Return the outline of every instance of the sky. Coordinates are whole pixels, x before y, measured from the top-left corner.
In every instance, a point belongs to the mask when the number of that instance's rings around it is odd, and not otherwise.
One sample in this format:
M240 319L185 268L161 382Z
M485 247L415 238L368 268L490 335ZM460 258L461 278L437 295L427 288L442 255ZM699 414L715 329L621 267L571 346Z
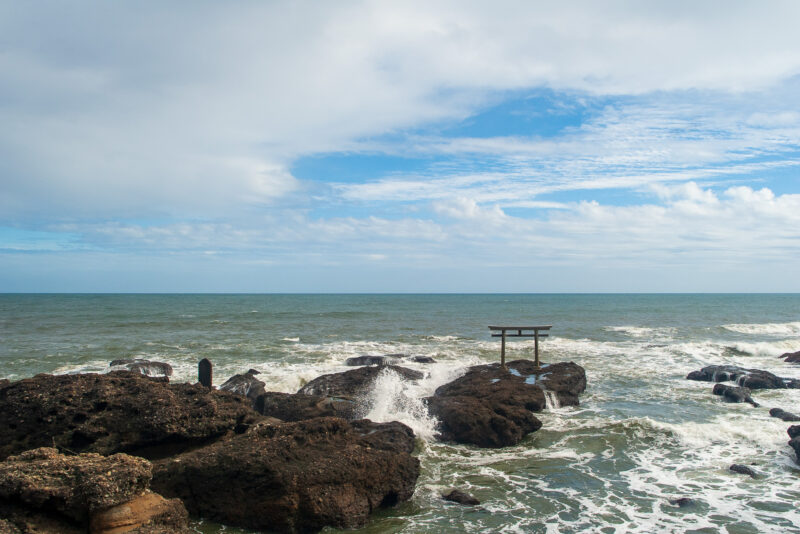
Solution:
M591 1L215 2L24 2L0 0L0 292L799 292L800 283L800 3L792 1Z

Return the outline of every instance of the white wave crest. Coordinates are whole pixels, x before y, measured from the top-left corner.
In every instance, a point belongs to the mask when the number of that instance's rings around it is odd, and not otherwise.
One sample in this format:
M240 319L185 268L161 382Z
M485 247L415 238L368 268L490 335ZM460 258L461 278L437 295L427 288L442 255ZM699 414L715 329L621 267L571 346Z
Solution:
M779 323L758 323L732 324L722 325L722 328L734 332L755 335L771 335L794 336L800 337L800 321L795 322Z

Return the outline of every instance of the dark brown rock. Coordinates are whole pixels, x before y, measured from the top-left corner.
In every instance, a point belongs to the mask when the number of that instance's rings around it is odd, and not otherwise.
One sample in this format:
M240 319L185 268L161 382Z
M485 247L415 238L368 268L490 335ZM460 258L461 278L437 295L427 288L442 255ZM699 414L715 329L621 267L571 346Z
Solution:
M301 388L298 393L303 394L354 399L367 393L379 374L387 370L391 370L407 380L418 380L424 377L423 373L395 365L385 365L381 366L367 366L340 373L323 375L311 381Z
M800 437L800 425L791 425L787 430L787 432L791 438Z
M739 464L732 464L729 469L733 472L747 475L754 479L758 477L757 473L751 468L747 466Z
M751 389L777 389L796 388L800 387L800 381L779 377L769 372L757 369L747 369L739 367L726 365L712 365L704 368L699 371L694 371L689 373L686 378L690 380L713 382L717 382L733 381L739 386Z
M255 410L263 415L289 422L304 420L319 417L340 417L348 420L352 420L360 418L358 414L359 410L357 404L351 400L313 395L280 393L276 392L266 392L257 397L254 406Z
M96 512L90 520L90 533L95 534L113 534L128 532L143 534L189 534L195 531L188 529L188 514L180 499L166 499L159 495L148 491L124 503Z
M516 444L529 433L538 430L542 422L531 413L542 411L546 405L545 391L550 392L557 397L561 405L579 405L578 395L587 387L584 369L573 362L556 363L536 368L533 362L526 360L509 362L504 370L498 363L471 367L465 375L437 389L433 397L426 399L430 413L438 418L441 424L440 435L444 440L473 444L483 447L501 447Z
M394 356L380 355L364 355L362 356L352 357L345 359L345 365L350 366L384 365L395 364L400 360Z
M681 497L679 498L669 500L669 503L680 508L694 507L697 503L694 499L687 497Z
M479 505L480 501L471 495L468 494L457 489L453 489L453 490L446 494L442 496L443 499L449 501L458 503L464 505L468 505L472 506Z
M153 361L142 359L119 359L110 362L110 367L121 367L129 371L135 372L152 377L168 377L173 375L173 369L171 365L163 362Z
M798 464L800 464L800 425L792 425L787 431L790 437L789 445L795 452L795 459Z
M800 351L792 353L786 353L780 356L780 358L784 359L786 362L791 363L800 363Z
M800 416L787 412L780 408L772 408L769 412L770 416L778 418L786 422L800 422Z
M726 384L717 383L713 388L712 393L723 397L727 402L738 403L746 402L756 407L760 405L752 399L749 388L724 385Z
M372 509L410 499L419 471L419 461L410 455L414 440L411 430L397 422L386 425L365 421L352 424L337 418L317 418L312 420L274 425L257 424L245 433L175 457L155 462L153 487L163 495L180 497L191 513L232 525L285 532L314 532L325 526L348 528L363 525Z
M250 402L254 404L258 396L266 393L265 387L265 383L255 378L255 374L261 374L257 371L250 369L247 373L234 375L227 380L223 384L219 386L219 390L226 391L244 396L248 398Z
M0 459L25 450L45 446L54 446L72 452L97 452L105 455L122 452L153 458L207 443L233 432L241 432L261 417L253 411L244 397L188 384L168 384L162 379L152 379L134 372L122 371L106 374L41 375L15 382L0 390Z

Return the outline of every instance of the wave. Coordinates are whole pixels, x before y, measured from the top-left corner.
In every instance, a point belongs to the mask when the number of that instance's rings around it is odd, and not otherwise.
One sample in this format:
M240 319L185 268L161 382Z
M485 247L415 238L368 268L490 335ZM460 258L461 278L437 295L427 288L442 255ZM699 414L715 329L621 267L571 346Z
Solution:
M722 328L733 332L754 335L767 335L800 336L800 321L795 322L779 323L758 323L730 324L722 325Z
M623 334L633 338L649 338L660 339L673 337L677 330L675 327L647 327L622 325L624 326L608 326L604 327L604 330Z

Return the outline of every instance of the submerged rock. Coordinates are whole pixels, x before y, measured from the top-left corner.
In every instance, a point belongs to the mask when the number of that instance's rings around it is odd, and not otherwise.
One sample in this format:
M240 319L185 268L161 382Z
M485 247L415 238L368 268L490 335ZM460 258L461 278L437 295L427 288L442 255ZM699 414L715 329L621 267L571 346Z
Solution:
M119 359L111 362L109 367L120 367L126 370L139 373L151 377L168 377L173 375L173 369L171 365L163 362L153 361L142 359Z
M436 363L435 359L429 356L411 356L407 358L408 360L416 363L427 364Z
M351 528L364 524L372 510L410 499L419 471L419 461L408 453L414 448L414 432L400 423L381 424L364 421L349 423L339 418L317 418L312 420L274 425L258 424L242 434L175 457L158 461L154 466L153 487L164 495L180 497L191 513L232 525L283 532L311 532L328 526Z
M479 505L480 501L471 495L461 491L462 490L454 489L446 494L442 496L443 499L449 501L464 505L468 505L472 506Z
M308 395L314 395L343 398L352 400L367 393L379 374L386 370L390 370L396 373L405 380L418 380L425 376L421 372L394 365L387 365L383 366L374 366L362 367L345 372L323 375L311 381L301 388L297 393Z
M757 473L751 468L747 466L739 464L734 464L729 467L729 470L736 473L743 474L747 475L754 479L758 477Z
M728 402L739 403L746 402L756 407L760 405L752 399L749 389L744 387L731 386L718 383L713 388L712 393L723 397Z
M265 383L255 378L255 374L260 374L260 372L250 368L247 373L234 375L227 380L223 384L219 386L219 390L238 394L246 397L254 404L258 396L265 393Z
M798 352L790 353L785 353L779 357L789 363L800 363L800 351L796 351Z
M694 506L698 503L694 499L687 497L679 497L681 498L669 499L669 503L680 508L685 508Z
M10 457L0 464L0 513L12 523L22 527L26 533L33 523L33 532L68 532L74 529L85 531L89 524L93 533L123 532L148 526L168 532L189 532L187 526L188 514L178 499L168 500L147 490L152 476L151 464L146 460L119 453L108 457L90 453L73 456L60 455L54 448L39 448Z
M572 362L566 362L544 365L539 370L528 359L509 362L504 370L498 363L471 367L464 376L438 388L433 396L426 399L430 413L441 421L440 435L444 440L472 444L484 447L502 447L518 443L524 436L541 428L542 422L532 414L541 411L547 406L546 393L555 397L561 405L579 405L578 396L586 387L585 369Z
M769 412L770 416L778 418L786 422L796 422L800 421L800 416L787 412L780 408L772 408Z
M149 378L134 372L120 371L107 374L40 375L9 384L0 390L0 449L0 460L25 450L45 446L53 446L74 452L97 452L105 455L125 452L151 458L173 453L217 439L229 433L242 432L260 417L243 397L190 384L169 384L161 379Z
M266 392L257 397L254 404L255 410L263 415L289 422L304 420L319 417L340 417L344 419L351 420L359 418L357 405L354 401L340 398L301 394L294 394L271 392Z
M795 459L798 464L800 464L800 425L793 425L786 431L790 437L789 445L795 452Z
M786 378L782 378L763 370L755 369L747 369L735 366L723 365L712 365L704 368L699 371L694 371L689 373L686 378L690 380L713 382L717 382L734 381L737 385L751 389L773 389L800 388L800 381Z
M385 365L396 364L400 359L395 355L364 355L362 356L346 358L345 365L350 366L358 366L377 365L381 366Z

